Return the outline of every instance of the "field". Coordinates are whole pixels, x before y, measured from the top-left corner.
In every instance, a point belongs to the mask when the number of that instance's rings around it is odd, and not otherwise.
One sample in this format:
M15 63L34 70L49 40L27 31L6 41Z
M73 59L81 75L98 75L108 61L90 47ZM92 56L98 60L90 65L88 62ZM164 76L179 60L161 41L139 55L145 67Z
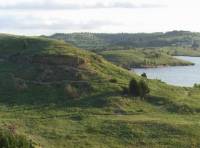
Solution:
M171 87L161 83L161 90L152 91L152 97L148 98L148 100L141 100L138 98L127 97L119 95L117 91L111 95L104 96L102 99L106 99L107 101L102 107L99 102L89 104L81 103L71 103L63 105L58 105L54 104L48 105L21 105L7 106L4 104L1 105L1 119L0 121L2 126L9 125L15 125L17 131L20 135L24 135L34 143L36 147L47 147L51 148L58 147L153 147L190 147L191 145L194 147L199 147L199 140L200 135L199 130L199 97L200 93L199 90L195 90ZM164 90L164 88L170 90L161 95L163 92L158 93L157 91ZM99 97L93 97L90 99L99 99ZM153 85L157 85L158 82L153 82ZM86 100L90 103L93 102L90 100Z

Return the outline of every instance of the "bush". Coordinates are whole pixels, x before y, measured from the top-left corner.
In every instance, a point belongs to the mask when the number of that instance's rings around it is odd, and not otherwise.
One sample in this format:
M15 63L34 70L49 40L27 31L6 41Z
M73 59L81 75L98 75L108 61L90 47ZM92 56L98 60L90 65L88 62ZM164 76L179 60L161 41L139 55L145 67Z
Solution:
M31 142L32 141L27 140L25 137L16 135L12 133L11 133L8 131L4 131L0 130L0 147L3 148L34 148L34 147Z
M145 98L148 93L149 95L150 90L147 84L144 80L140 80L139 83L137 80L133 79L132 79L129 84L129 94L135 97L138 97Z
M147 94L151 93L150 92L150 90L147 84L144 80L140 80L139 82L140 92L140 96L141 98L145 98Z
M117 83L117 79L113 78L109 80L111 83Z
M147 77L146 73L142 73L141 76L145 78L147 78Z
M65 85L65 90L68 96L73 99L76 98L80 97L79 96L76 88L69 84L66 86Z
M129 92L132 96L136 96L134 97L140 96L141 89L138 82L134 79L132 79L129 84Z
M14 78L15 88L20 91L26 90L28 87L25 81L25 80L18 78Z

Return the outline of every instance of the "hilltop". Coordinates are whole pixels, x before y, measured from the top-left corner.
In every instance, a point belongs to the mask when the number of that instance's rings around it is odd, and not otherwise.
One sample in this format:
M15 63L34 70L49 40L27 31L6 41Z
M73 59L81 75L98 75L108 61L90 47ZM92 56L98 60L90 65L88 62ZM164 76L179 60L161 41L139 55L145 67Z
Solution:
M172 32L161 33L163 32L153 33L118 33L114 34L104 33L68 33L70 34L58 33L48 37L55 39L62 40L69 42L78 47L90 50L96 50L94 51L113 49L121 49L142 48L147 48L151 47L155 48L162 47L181 47L191 49L195 49L199 48L200 42L200 33L196 33L187 31L170 31Z
M77 48L65 42L37 37L31 37L7 35L0 35L0 114L1 118L0 122L0 126L2 130L8 129L18 135L23 136L32 142L35 147L61 148L68 147L150 147L188 147L192 146L197 147L200 145L199 118L200 105L199 101L200 91L199 87L193 88L185 88L168 85L158 80L153 80L145 79L150 89L150 94L146 99L142 99L122 94L123 87L128 87L129 81L133 78L139 80L143 78L122 68L118 67L107 61L103 57L91 52Z

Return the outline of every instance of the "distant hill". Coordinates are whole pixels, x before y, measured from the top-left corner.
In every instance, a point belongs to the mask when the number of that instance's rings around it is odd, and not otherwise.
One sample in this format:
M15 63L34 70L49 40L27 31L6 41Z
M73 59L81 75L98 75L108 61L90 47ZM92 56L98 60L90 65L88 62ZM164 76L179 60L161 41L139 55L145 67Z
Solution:
M90 50L96 50L117 49L126 49L142 47L142 48L149 47L170 47L168 46L175 47L187 47L192 48L194 49L199 48L200 42L200 33L196 33L187 31L171 31L173 32L160 33L162 32L154 33L136 33L138 34L126 33L111 34L101 33L68 33L70 34L58 33L48 37L50 37L50 38L62 40L69 42L78 47Z

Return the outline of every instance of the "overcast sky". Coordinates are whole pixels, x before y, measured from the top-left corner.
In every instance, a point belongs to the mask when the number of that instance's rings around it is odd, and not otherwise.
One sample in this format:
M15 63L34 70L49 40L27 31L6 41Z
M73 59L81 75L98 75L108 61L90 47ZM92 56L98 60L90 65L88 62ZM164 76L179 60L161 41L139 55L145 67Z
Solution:
M29 35L50 34L58 32L106 32L110 33L123 32L128 32L132 33L141 32L164 32L174 30L186 30L200 32L200 0L0 0L0 32L4 33L21 34Z

